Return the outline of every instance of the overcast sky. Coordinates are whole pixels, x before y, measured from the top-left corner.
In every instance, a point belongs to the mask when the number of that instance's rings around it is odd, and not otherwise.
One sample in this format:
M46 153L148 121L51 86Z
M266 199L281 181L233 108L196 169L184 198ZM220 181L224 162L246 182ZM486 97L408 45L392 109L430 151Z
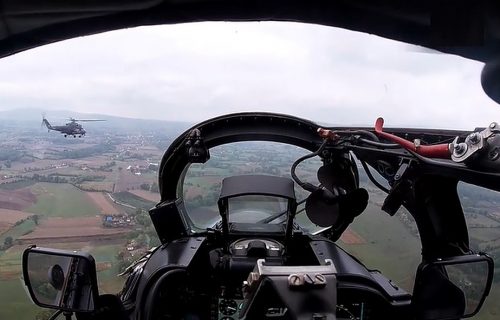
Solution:
M316 121L347 125L372 124L377 116L384 116L387 126L403 126L471 129L478 126L486 126L492 121L500 121L500 107L485 95L480 84L481 63L450 55L422 53L408 45L365 34L327 27L292 23L267 23L201 23L129 29L69 40L34 49L0 60L0 110L20 108L39 108L49 110L70 110L142 118L184 121L200 121L212 116L241 111L268 111L292 114Z

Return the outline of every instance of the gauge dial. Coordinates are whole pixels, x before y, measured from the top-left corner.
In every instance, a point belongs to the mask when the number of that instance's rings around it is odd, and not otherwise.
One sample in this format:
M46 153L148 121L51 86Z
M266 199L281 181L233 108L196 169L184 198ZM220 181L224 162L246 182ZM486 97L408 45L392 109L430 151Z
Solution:
M356 303L347 305L339 304L338 304L336 308L336 316L337 320L361 320L365 319L363 312L364 304L362 303Z
M232 315L236 313L238 309L238 305L237 305L236 301L229 299L221 299L219 303L219 311L224 315Z
M351 320L355 320L359 319L355 317L348 309L341 305L337 305L336 312L337 319L341 320L346 319Z

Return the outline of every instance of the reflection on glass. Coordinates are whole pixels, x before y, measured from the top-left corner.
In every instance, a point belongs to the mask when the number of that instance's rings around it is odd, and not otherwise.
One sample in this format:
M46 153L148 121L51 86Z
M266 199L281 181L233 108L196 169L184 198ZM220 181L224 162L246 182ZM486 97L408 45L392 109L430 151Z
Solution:
M286 212L288 205L287 199L278 197L258 195L248 195L231 198L228 200L229 208L229 222L251 223L255 223L261 220ZM272 221L275 223L280 222L277 220Z
M40 303L53 306L59 306L62 304L63 294L63 290L67 281L72 258L71 257L59 256L35 253L31 253L28 258L28 272L31 285L36 298Z
M75 311L89 311L94 309L94 293L95 285L92 280L92 273L89 261L82 257L67 255L59 255L42 252L30 252L27 259L27 268L29 284L32 290L35 299L40 305L61 309Z
M456 286L462 290L465 296L466 304L465 311L465 315L473 314L478 307L487 285L488 269L488 264L484 261L470 263L464 264L445 265L445 267L449 278Z

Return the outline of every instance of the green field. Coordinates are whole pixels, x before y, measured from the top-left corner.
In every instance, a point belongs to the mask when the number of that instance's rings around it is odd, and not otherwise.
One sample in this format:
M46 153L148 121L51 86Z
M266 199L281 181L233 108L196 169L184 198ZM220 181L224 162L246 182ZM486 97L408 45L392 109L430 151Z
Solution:
M121 192L115 193L112 195L115 200L122 202L135 207L140 208L147 211L156 205L156 203L142 198L131 193L124 191L126 192Z
M500 222L499 222L481 214L466 214L465 216L468 227L500 227Z
M0 281L0 319L35 319L35 315L39 312L43 310L32 303L29 298L20 279L12 279L14 280Z
M3 252L0 256L0 280L9 280L13 278L21 275L22 265L22 251L12 248L6 251L1 251Z
M110 181L106 181L98 182L94 181L90 181L88 182L84 182L78 185L84 190L90 191L94 191L113 192L113 187L114 183Z
M107 262L111 263L111 268L98 272L98 276L99 288L100 293L116 293L121 290L126 279L118 276L120 272L117 258L116 257L119 251L123 249L124 245L122 243L117 245L103 245L92 248L90 252L96 261L96 263Z
M73 217L94 216L100 212L98 208L94 204L87 196L86 194L72 185L68 184L38 183L31 188L33 193L37 196L37 202L25 211L44 215L48 217Z
M28 187L34 184L35 182L31 180L22 180L12 183L4 184L0 184L0 189L5 190L14 190L22 188Z
M421 260L421 247L420 240L410 232L397 216L391 217L386 213L381 211L380 208L370 203L366 211L355 219L353 224L351 224L351 229L363 238L367 242L364 244L356 244L348 245L338 241L342 248L343 248L361 260L369 269L378 269L385 275L407 290L411 293L413 286L415 272L417 267Z
M471 319L480 320L498 320L500 317L500 303L499 305L500 297L500 283L493 284L491 291L484 304L480 312L474 317Z
M20 247L12 247L12 248L3 253L0 257L0 319L34 319L36 314L42 310L31 302L24 288L24 284L21 279L22 261L22 251Z
M500 228L469 228L469 236L473 239L475 239L480 242L485 242L500 239Z
M35 227L36 226L33 220L29 219L26 219L18 225L15 226L0 235L0 244L4 243L5 238L9 237L9 236L13 238L14 240L32 231ZM0 254L1 256L2 252L0 249Z

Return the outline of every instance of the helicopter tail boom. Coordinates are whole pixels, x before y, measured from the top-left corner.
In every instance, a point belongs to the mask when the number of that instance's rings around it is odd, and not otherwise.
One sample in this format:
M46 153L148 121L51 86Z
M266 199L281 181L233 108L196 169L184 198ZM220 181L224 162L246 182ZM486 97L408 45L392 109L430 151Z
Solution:
M48 128L46 129L53 130L54 130L52 126L45 117L44 119L43 117L42 121L42 125L44 125Z

